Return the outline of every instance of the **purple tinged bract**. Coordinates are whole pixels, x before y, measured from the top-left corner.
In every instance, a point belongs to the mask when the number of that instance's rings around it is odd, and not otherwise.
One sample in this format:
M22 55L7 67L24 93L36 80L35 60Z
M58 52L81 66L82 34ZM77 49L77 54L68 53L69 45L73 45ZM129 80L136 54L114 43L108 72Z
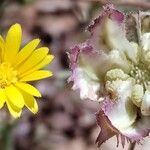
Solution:
M88 26L88 30L91 34L89 38L84 43L74 46L71 50L69 54L71 74L69 81L73 81L73 89L79 89L81 99L90 99L94 101L98 101L100 104L100 111L96 113L97 123L101 129L100 133L96 141L99 146L111 137L116 135L118 140L117 146L121 142L124 147L126 141L133 143L134 142L138 143L145 137L149 135L150 129L150 27L149 29L150 21L150 12L142 12L131 14L125 14L117 10L111 5L106 5L100 15L100 16L95 19L92 24Z

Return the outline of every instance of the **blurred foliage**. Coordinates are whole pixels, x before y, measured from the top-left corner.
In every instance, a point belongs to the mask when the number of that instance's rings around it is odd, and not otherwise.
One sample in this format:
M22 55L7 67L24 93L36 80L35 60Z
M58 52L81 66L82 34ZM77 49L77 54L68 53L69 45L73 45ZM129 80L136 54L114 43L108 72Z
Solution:
M15 0L20 4L29 4L33 2L35 0Z

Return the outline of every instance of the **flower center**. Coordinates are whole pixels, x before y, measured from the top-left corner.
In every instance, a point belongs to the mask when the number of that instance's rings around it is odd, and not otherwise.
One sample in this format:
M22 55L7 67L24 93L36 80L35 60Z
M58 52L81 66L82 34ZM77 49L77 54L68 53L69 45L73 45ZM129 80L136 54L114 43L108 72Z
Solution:
M130 73L131 75L135 80L137 84L139 84L143 85L143 86L146 90L147 86L150 86L150 74L147 69L146 67L142 66L132 66L132 69Z
M14 70L9 63L3 62L5 63L0 64L0 88L4 89L4 88L12 83L16 83L18 79L17 78L17 71Z

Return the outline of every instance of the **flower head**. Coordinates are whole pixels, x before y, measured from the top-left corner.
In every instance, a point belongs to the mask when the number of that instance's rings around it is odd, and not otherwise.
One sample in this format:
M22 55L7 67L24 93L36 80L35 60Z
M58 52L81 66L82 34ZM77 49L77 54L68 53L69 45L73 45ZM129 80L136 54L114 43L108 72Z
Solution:
M6 104L12 116L16 118L20 116L23 108L25 105L31 112L36 113L38 110L38 106L34 97L34 96L38 97L42 97L40 93L36 88L26 82L37 80L51 76L52 76L52 72L40 69L42 68L51 62L53 58L53 55L49 55L48 52L49 51L47 47L36 48L41 40L37 39L33 40L20 50L22 34L21 26L18 24L14 24L16 25L11 26L8 32L5 41L1 36L0 39L0 108L2 108L6 102Z
M108 139L115 135L120 136L123 147L126 140L133 142L139 142L144 137L148 136L150 129L150 30L149 26L150 22L150 14L146 12L140 12L137 14L132 14L126 15L116 9L111 5L107 5L101 13L88 28L91 33L91 37L84 43L73 47L70 56L70 63L72 74L70 80L74 82L73 89L80 89L81 98L87 98L99 101L101 109L96 116L98 125L102 128L97 140L99 146Z

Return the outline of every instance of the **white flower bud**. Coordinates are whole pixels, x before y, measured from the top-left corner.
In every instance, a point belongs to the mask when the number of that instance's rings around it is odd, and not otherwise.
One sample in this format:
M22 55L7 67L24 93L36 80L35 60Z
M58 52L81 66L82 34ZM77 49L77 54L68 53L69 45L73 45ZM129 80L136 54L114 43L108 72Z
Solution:
M143 86L138 84L134 85L134 86L132 90L131 99L134 104L139 107L141 106L141 102L143 97L144 91L143 90Z
M144 95L141 107L141 111L142 115L146 116L150 116L150 91L146 91Z

